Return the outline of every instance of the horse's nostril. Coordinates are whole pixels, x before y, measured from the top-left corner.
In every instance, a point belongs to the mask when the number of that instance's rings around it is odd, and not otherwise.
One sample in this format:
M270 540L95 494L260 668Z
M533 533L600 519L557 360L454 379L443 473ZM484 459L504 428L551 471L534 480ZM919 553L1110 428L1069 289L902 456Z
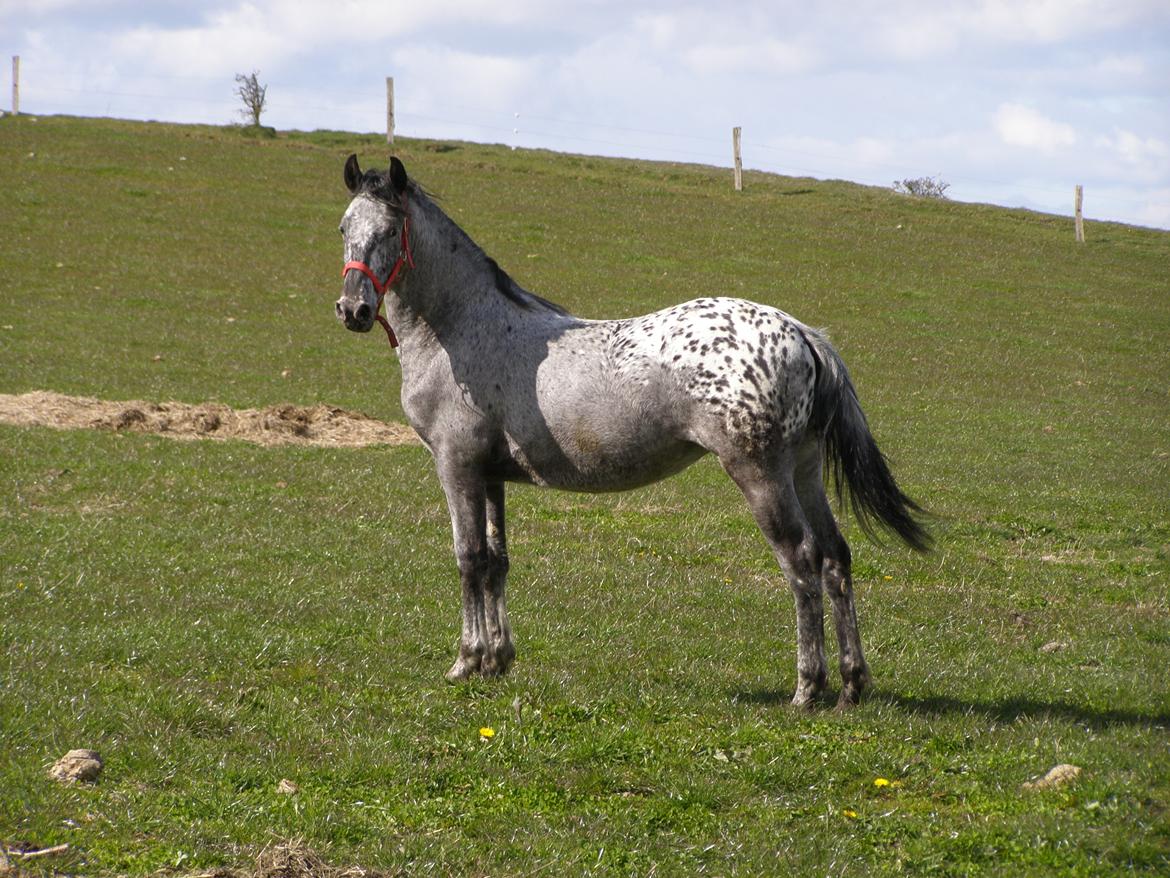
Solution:
M343 307L340 301L335 303L335 313L339 319L344 319L344 314Z
M370 319L370 314L371 310L368 304L362 302L355 311L355 319L361 322L365 322Z

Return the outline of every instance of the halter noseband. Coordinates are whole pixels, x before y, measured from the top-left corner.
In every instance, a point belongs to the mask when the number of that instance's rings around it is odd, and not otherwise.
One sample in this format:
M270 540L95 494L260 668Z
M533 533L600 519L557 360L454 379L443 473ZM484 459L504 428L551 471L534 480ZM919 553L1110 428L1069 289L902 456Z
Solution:
M362 261L350 261L345 264L342 275L344 279L352 269L359 271L369 279L377 294L377 305L375 311L375 318L385 329L391 347L396 348L399 343L386 317L381 313L385 294L397 278L405 265L413 269L415 266L409 243L409 215L404 214L402 233L402 250L384 283L380 282L370 267Z

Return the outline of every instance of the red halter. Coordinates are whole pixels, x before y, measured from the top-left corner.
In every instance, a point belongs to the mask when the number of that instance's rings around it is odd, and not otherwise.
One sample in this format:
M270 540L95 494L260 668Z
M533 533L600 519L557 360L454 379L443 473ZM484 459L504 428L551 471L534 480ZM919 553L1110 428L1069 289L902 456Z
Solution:
M358 270L370 280L377 294L376 319L385 329L391 347L395 348L399 345L387 318L381 313L385 294L400 274L404 266L415 267L409 243L409 216L404 216L402 238L403 248L390 273L384 282L380 282L368 265L359 261L350 261L345 264L342 275L344 280L350 270Z

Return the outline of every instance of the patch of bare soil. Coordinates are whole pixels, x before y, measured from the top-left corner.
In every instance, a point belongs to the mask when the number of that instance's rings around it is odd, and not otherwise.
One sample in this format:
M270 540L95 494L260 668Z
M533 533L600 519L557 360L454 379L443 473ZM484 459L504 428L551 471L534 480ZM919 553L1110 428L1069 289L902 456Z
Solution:
M223 868L190 876L186 878L391 878L398 873L377 872L358 867L340 868L329 865L301 842L294 840L268 847L258 856L253 868Z
M239 439L267 446L286 444L350 447L419 444L418 436L407 425L382 422L362 414L326 405L303 407L288 404L259 409L235 409L219 403L188 404L175 402L107 401L84 397L75 397L44 391L36 391L19 395L0 394L0 422L25 426L46 426L61 429L96 429L157 434L178 439Z

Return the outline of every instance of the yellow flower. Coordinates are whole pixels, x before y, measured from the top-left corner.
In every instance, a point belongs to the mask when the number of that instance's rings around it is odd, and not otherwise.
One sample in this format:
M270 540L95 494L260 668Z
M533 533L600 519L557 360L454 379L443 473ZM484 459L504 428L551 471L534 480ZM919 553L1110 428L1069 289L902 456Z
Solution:
M888 582L893 580L893 576L891 575L885 575L884 577L883 575L883 580Z
M857 819L857 812L851 809L843 809L842 813L846 818L853 819Z
M878 777L873 781L873 785L878 788L882 788L891 786L891 782L887 779L882 777Z
M480 727L479 732L480 736L485 740L491 739L496 734L495 730L491 727Z

